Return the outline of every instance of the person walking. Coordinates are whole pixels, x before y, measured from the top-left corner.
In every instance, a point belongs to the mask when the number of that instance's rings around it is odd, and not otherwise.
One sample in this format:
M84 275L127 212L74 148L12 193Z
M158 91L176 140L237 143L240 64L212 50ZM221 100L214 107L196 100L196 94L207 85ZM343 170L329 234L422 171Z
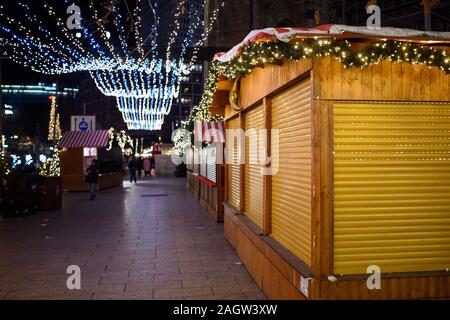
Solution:
M90 200L94 200L96 197L97 186L98 180L98 173L97 160L93 159L95 160L92 160L91 165L86 169L87 175L84 182L89 183L90 199Z
M155 169L155 159L153 155L150 159L151 167L150 172L150 176L151 174L153 169Z
M137 162L134 156L129 162L128 165L130 176L130 183L134 182L137 183L136 173L137 167Z
M147 176L151 175L151 163L149 159L150 158L145 158L143 164L145 176Z
M140 156L137 160L138 178L142 178L143 162L142 158Z

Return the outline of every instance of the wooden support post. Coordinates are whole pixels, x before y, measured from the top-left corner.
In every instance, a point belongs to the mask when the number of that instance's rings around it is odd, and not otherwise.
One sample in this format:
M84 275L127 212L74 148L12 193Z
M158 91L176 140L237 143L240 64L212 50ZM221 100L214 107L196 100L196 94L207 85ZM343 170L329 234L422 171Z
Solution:
M224 165L223 163L224 169L223 181L224 189L224 197L223 202L226 203L229 201L229 183L228 179L229 166L228 162L230 162L228 149L231 145L231 141L226 140L225 144L224 153Z
M272 231L271 228L271 191L272 175L265 174L263 178L263 234L266 236L270 235ZM271 156L271 131L270 133L271 125L271 102L269 98L265 97L263 101L264 108L263 110L264 124L264 128L268 134L266 136L267 138L265 142L266 154L268 160ZM263 164L265 168L270 168L272 163ZM266 159L262 159L260 160L265 161Z
M332 180L333 172L333 142L332 131L333 127L332 112L332 102L323 100L313 100L312 111L313 130L312 177L312 254L313 258L311 268L315 277L325 279L333 270L333 230L332 226L333 200Z
M222 160L218 162L220 163L216 163L216 177L217 199L217 206L218 216L219 220L223 220L223 204L226 200L226 176L224 173L226 169L224 158L224 144L218 142L217 147L216 155Z
M245 162L245 134L242 138L244 140L239 144L239 148L240 170L240 177L239 204L240 202L239 210L242 215L245 211L245 164L241 162ZM245 120L243 112L242 111L239 113L240 129L245 130Z

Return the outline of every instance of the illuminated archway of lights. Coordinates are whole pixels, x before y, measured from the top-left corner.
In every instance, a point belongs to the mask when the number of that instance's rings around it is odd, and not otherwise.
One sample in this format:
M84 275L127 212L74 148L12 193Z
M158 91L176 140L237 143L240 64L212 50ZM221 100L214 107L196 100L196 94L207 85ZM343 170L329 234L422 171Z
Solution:
M174 100L178 97L181 77L190 73L193 67L200 47L208 36L217 18L218 12L224 3L213 11L206 27L202 16L207 0L203 0L197 5L188 5L187 0L178 0L173 20L173 27L169 36L165 53L161 54L158 39L160 27L159 8L159 0L119 0L101 1L99 5L95 5L93 0L89 0L88 8L81 12L81 30L69 30L66 23L67 19L66 8L74 4L72 0L64 0L64 11L58 14L50 0L44 0L38 4L29 0L19 0L7 6L0 4L0 49L14 61L40 73L51 74L65 74L83 71L88 71L99 90L105 95L115 97L118 107L129 130L160 130L166 116L170 111ZM148 35L144 40L142 21L143 11L149 11L151 23L146 28ZM190 22L188 30L181 30L181 20L188 17ZM177 40L181 43L181 47L174 48ZM135 2L135 7L131 6L130 2ZM194 48L192 52L188 52L188 48ZM22 18L14 18L13 14ZM170 24L170 20L163 23Z

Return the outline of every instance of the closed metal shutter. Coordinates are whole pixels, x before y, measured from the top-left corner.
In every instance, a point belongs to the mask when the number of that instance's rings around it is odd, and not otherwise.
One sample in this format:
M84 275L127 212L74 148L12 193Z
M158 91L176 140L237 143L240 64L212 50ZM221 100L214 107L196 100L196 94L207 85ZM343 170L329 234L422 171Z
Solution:
M263 183L262 166L258 160L258 154L265 142L259 139L259 129L263 129L264 125L263 110L263 105L258 105L258 106L245 113L245 128L246 132L245 151L245 212L244 214L258 226L263 229Z
M378 265L382 272L403 272L444 270L450 267L450 105L424 104L340 104L334 104L334 272L338 274L364 274L369 265Z
M228 164L228 201L234 208L239 210L240 204L240 164ZM239 153L239 145L236 137L234 145L229 141L227 141L227 156L228 162L232 161L232 163L238 163ZM240 129L240 118L235 118L228 121L227 124L227 129Z
M311 264L311 175L312 143L311 137L312 125L311 113L312 105L310 80L308 79L287 89L273 98L272 103L272 130L279 129L279 145L272 138L272 154L279 153L279 171L272 178L272 237L309 265Z
M194 148L194 153L193 151L194 159L194 173L199 174L200 172L200 159L201 161L199 149Z
M216 180L217 180L216 176L217 174L216 170L217 166L216 161L216 152L217 148L216 144L212 144L206 148L206 153L207 153L206 157L207 161L207 176L206 176L210 181L217 182Z
M206 165L207 161L206 156L206 151L205 149L201 149L198 151L200 158L200 174L201 176L206 178L207 176Z

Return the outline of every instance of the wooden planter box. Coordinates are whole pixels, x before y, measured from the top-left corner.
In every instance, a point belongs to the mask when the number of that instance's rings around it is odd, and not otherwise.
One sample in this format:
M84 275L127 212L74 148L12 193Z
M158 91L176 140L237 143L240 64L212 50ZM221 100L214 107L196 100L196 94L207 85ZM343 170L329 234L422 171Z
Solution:
M42 177L39 188L39 206L40 210L45 211L54 211L62 209L62 182L60 177Z

